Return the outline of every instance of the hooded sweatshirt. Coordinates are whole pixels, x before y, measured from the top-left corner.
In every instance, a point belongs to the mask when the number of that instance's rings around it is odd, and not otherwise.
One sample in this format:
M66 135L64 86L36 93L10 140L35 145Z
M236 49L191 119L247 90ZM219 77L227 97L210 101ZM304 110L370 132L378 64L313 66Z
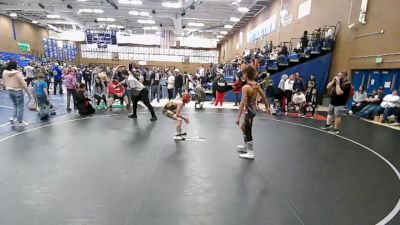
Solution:
M20 71L16 70L10 70L12 71L6 70L4 70L3 73L3 78L4 86L5 86L7 90L12 90L16 91L27 90L27 85L23 77L23 75Z

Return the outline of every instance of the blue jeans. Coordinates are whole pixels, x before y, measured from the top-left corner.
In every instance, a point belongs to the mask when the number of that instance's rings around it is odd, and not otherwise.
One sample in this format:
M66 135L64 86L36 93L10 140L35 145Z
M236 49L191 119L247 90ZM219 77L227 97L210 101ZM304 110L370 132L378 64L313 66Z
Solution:
M17 119L18 122L22 122L23 121L24 107L24 96L23 91L17 91L9 90L9 96L12 101L14 105L13 117Z
M159 102L160 96L159 90L159 86L158 85L154 85L152 86L151 87L151 96L150 101L153 101L156 97L157 101L158 102Z
M238 93L234 93L235 101L235 105L240 104L241 99L240 98L240 92Z
M389 116L394 115L396 111L396 107L388 107L386 108L385 108L383 113L385 121L387 121Z
M175 87L175 91L174 96L175 99L178 94L179 94L180 98L182 95L182 87Z
M379 106L381 105L374 104L370 104L363 108L362 110L355 114L356 117L369 118L372 116L376 116L374 115L378 113L376 112L379 111L381 107Z
M164 86L163 84L162 89L162 98L168 98L168 90L166 85Z

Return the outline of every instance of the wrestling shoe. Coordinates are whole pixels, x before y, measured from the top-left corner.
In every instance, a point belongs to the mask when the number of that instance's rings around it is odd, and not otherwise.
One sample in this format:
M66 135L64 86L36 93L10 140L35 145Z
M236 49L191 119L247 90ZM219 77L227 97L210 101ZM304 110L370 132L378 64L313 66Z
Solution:
M12 117L10 117L9 120L10 124L14 124L16 122L16 118Z
M320 129L328 131L330 128L333 128L333 125L331 125L325 124L324 126L320 127Z
M254 151L251 150L247 150L247 153L241 154L239 154L239 157L245 159L249 159L253 160L254 158Z
M155 116L151 118L151 119L149 120L153 122L157 120L157 117Z
M182 141L186 139L181 136L177 135L175 135L174 138L175 141Z
M247 153L247 149L245 145L237 145L237 151L240 153Z
M330 133L335 134L339 134L340 133L338 129L331 127L333 128L328 129L327 131Z
M134 119L137 118L137 115L135 114L131 114L131 115L127 117L132 118Z

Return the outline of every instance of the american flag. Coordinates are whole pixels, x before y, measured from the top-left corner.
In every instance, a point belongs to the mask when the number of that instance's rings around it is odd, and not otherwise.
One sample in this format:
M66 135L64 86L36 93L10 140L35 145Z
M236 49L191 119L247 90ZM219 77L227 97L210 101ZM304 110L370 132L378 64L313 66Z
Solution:
M166 49L166 48L170 48L171 36L171 31L169 30L165 30L161 32L161 40L160 47Z

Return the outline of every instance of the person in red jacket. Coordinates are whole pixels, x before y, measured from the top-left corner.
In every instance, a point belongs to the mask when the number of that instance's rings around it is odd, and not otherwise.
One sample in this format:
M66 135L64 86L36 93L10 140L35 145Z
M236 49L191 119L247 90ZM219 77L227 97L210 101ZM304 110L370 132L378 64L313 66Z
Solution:
M120 100L124 100L125 103L128 107L128 99L126 95L125 94L125 89L123 85L119 82L119 78L117 76L113 76L113 81L109 84L108 89L109 102L109 106L110 112L112 109L112 105L113 105L115 100L117 99Z

